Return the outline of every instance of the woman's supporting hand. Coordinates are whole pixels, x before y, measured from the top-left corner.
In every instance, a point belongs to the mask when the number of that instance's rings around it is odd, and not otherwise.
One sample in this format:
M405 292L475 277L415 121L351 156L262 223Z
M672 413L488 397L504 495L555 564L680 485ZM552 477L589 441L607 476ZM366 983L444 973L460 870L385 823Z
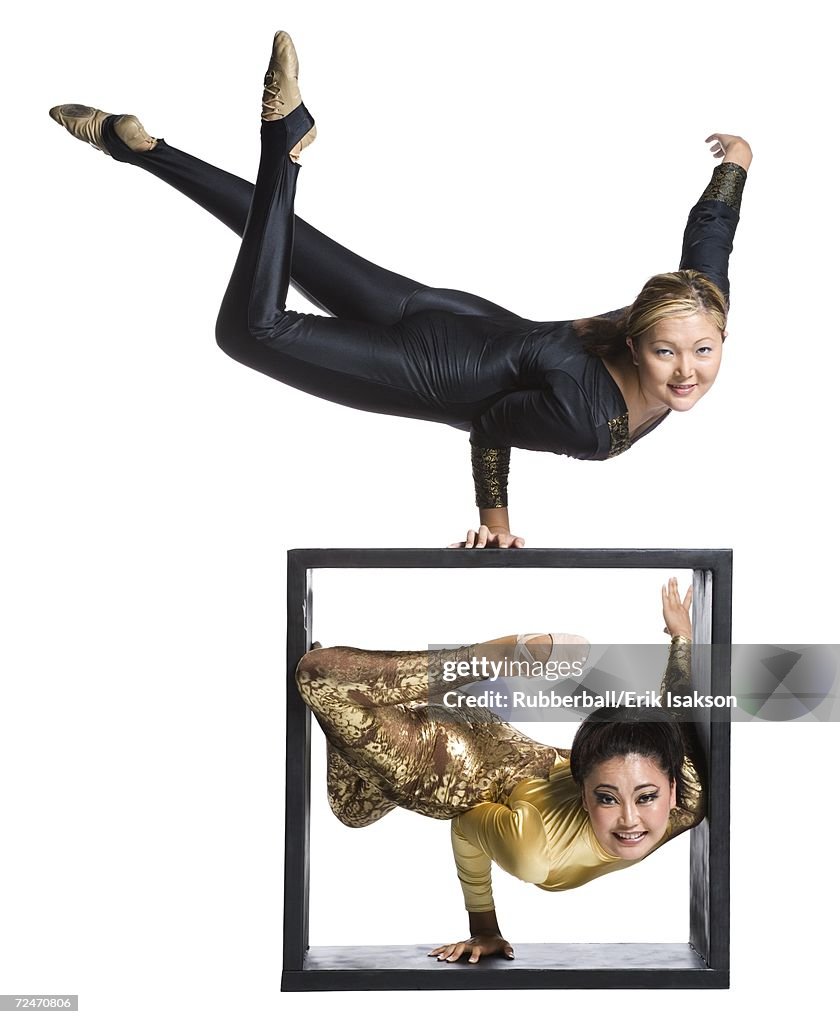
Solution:
M452 543L449 547L456 548L523 548L525 544L524 538L514 535L508 531L502 530L495 531L483 524L477 531L470 528L467 534L466 541Z
M712 144L710 148L713 156L717 158L723 157L723 163L733 162L742 167L745 171L749 169L752 158L752 152L750 146L742 137L720 133L713 133L705 141Z
M508 509L504 508L483 508L479 510L480 516L480 527L477 531L470 529L467 534L466 541L453 543L448 547L467 548L521 548L525 546L524 538L511 534L510 527Z
M499 934L486 935L480 934L463 941L441 946L431 951L427 956L436 956L439 962L457 962L465 953L469 953L469 963L478 963L482 955L501 955L509 959L514 959L514 952L512 946Z
M692 624L690 614L692 598L692 587L688 588L684 599L681 599L676 578L672 577L662 588L662 598L663 614L666 624L663 631L673 636L682 636L688 639L692 639Z

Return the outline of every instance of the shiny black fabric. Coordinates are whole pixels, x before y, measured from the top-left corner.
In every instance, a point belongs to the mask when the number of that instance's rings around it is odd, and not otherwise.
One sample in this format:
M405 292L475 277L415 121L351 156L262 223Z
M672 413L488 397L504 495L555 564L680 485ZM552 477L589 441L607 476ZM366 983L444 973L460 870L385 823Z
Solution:
M583 459L606 459L610 450L609 422L627 412L621 393L600 359L586 354L571 322L531 322L479 297L454 290L430 288L367 262L293 215L293 201L299 168L286 154L311 122L302 107L287 119L263 124L261 162L255 186L160 142L152 152L131 153L106 124L105 143L114 159L141 166L186 194L242 236L244 241L217 321L217 342L231 357L278 380L319 397L367 411L430 420L472 430L471 441L479 447L515 447L556 452ZM692 209L684 237L682 268L699 269L728 291L727 263L739 214L723 202L705 199ZM300 314L284 308L289 282L330 316Z

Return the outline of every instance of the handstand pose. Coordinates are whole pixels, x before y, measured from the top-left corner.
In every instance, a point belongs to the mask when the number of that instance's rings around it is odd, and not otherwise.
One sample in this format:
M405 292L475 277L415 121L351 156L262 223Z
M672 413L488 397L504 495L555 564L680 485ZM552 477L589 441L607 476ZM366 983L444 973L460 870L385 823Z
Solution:
M719 133L709 137L715 157L724 157L688 218L679 271L651 277L632 305L591 319L534 323L479 297L459 291L431 288L368 263L293 215L298 153L315 138L314 121L303 105L297 83L298 61L289 35L278 32L265 82L262 118L262 154L255 186L150 137L136 118L72 104L53 108L50 115L72 133L121 161L141 166L189 196L242 236L241 250L217 321L217 342L231 357L282 382L322 398L367 411L424 419L471 430L472 462L481 527L468 532L466 546L522 546L524 541L512 534L506 505L510 447L549 451L585 460L603 460L625 451L673 411L689 410L713 384L720 364L728 307L728 262L751 151L744 139ZM300 314L284 308L290 283L330 316Z
M369 826L398 805L436 819L452 819L452 844L469 918L470 938L441 946L428 954L453 963L467 952L471 963L492 952L513 957L513 949L500 932L491 889L491 860L516 877L550 891L571 889L609 872L627 867L702 820L704 814L703 773L692 725L651 708L629 715L623 708L605 708L591 715L578 730L570 752L539 744L486 710L430 702L456 685L445 681L447 660L478 666L482 658L574 663L584 649L580 636L503 637L488 644L433 653L369 652L346 647L313 649L298 663L297 682L302 698L315 714L327 738L327 793L334 815L351 827ZM661 692L680 693L690 686L691 591L682 601L674 578L662 590L663 615L673 641ZM460 685L483 678L480 674L458 680Z

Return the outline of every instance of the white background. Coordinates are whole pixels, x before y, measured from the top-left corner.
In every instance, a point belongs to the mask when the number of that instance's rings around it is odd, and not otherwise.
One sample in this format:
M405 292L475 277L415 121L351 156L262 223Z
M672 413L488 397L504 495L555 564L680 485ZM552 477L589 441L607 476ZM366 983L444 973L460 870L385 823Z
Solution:
M735 549L735 639L740 642L832 642L835 631L836 175L834 50L818 4L627 5L294 3L108 5L82 1L18 7L7 23L2 60L6 283L2 404L4 455L2 834L0 849L0 992L79 992L86 1021L277 1019L278 1012L393 1013L417 1021L445 1006L450 1014L589 1010L597 993L280 995L283 744L284 562L289 546L442 546L473 522L467 437L442 426L368 416L315 401L229 361L213 345L215 315L238 246L235 236L160 182L74 142L46 116L54 103L81 102L139 114L151 133L248 178L257 168L260 85L275 28L292 30L302 59L301 84L321 136L305 157L298 204L302 216L367 257L429 284L470 289L529 317L564 320L627 303L650 274L676 265L685 217L714 166L702 139L717 130L744 134L755 150L732 266L733 310L720 383L690 416L675 416L631 452L606 464L577 463L546 454L514 453L511 520L532 546L721 546ZM833 993L828 940L837 912L836 725L736 727L733 738L732 991L706 994L636 993L613 1008L705 1020L711 1012L785 1012ZM591 885L592 914L639 917L674 893L655 876L641 901ZM535 926L563 934L563 894L535 894ZM464 915L449 897L441 900L439 931L416 941L459 938ZM535 629L577 627L553 620L553 593ZM426 643L423 606L406 609ZM396 898L371 887L369 905Z

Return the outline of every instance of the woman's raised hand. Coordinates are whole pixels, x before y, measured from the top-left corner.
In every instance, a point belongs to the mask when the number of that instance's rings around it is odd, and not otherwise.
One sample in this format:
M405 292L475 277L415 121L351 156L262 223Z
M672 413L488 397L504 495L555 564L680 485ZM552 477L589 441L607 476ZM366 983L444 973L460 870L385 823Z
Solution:
M512 946L501 935L478 935L462 941L441 946L431 951L427 956L436 956L439 962L457 962L465 953L469 953L469 963L478 963L482 955L501 955L509 959L514 959L514 952Z
M449 547L456 548L523 548L525 544L524 538L515 535L504 529L495 530L483 524L477 531L472 529L468 531L466 541L452 543Z
M663 614L666 624L663 631L673 636L681 636L691 639L692 635L692 626L690 614L692 599L692 586L687 589L685 599L681 599L676 578L672 577L662 588L662 598Z
M724 158L723 162L733 162L748 170L752 157L752 152L750 146L743 137L721 133L713 133L705 141L712 144L710 148L713 156L717 158Z

